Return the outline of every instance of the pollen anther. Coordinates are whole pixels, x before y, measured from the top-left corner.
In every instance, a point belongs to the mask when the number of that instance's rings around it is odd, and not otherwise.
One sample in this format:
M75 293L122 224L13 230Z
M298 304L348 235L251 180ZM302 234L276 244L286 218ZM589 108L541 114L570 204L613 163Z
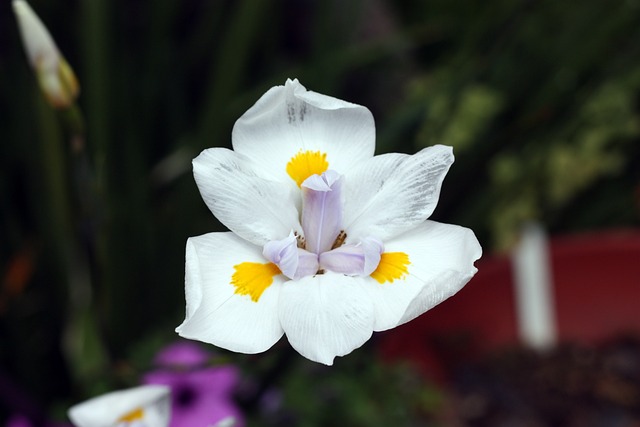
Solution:
M343 245L347 237L347 233L343 230L342 229L336 238L331 248L331 249L335 249Z

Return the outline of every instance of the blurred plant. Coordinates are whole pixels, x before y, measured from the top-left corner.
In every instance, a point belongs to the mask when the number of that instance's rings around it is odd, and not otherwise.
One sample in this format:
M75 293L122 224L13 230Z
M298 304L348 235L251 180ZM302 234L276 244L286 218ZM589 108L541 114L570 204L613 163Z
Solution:
M431 77L427 79L414 81L409 89L411 96L419 99L427 104L428 108L416 136L416 146L425 147L437 144L443 144L452 146L456 154L460 154L472 148L477 136L487 131L504 106L504 98L496 89L485 85L475 84L459 89L460 93L455 97L451 97L451 88L435 84L441 80L436 77Z
M405 19L420 28L419 17L431 16L422 28L429 37L421 52L432 55L407 84L406 101L390 118L396 135L408 132L417 147L438 143L456 146L459 168L451 172L447 185L453 185L452 190L445 192L436 215L455 216L460 224L470 224L492 248L503 250L512 246L523 224L532 220L542 221L551 230L575 230L607 224L638 224L640 213L633 203L632 190L640 178L631 171L640 163L637 96L640 91L637 65L638 49L631 45L635 5L617 1L615 7L605 8L596 2L588 2L569 15L563 7L526 2L510 3L497 1L491 5L473 6L469 15L461 16L445 3L437 2L424 6L414 2L397 9ZM474 187L474 194L466 192L464 203L453 200L455 193ZM385 140L392 137L383 132ZM406 14L411 9L416 15Z
M42 92L50 105L59 111L58 117L69 139L69 146L71 153L69 172L63 163L66 156L60 153L59 136L56 131L45 133L42 138L48 149L47 154L52 156L44 161L49 167L47 171L53 183L51 188L57 196L66 198L70 187L72 207L60 206L59 200L52 201L52 209L59 212L51 217L55 227L59 228L59 239L60 261L66 268L66 292L69 296L68 306L69 310L66 326L66 354L71 362L72 371L77 380L102 368L105 361L104 351L95 317L95 308L91 297L92 289L91 281L95 274L96 266L92 258L95 251L94 236L83 235L82 226L94 220L97 195L91 166L85 148L85 132L82 112L75 102L79 92L79 85L73 71L59 51L51 35L25 0L13 0L13 7L29 62L36 74ZM81 226L74 225L73 221L78 221Z
M281 408L279 412L264 415L263 425L293 425L303 427L335 425L346 425L356 427L419 426L439 425L444 406L444 396L440 390L416 373L409 365L388 365L373 357L370 351L360 351L340 360L330 369L298 359L280 383L281 397Z
M607 83L593 93L580 108L576 115L568 120L564 128L551 135L548 141L533 141L536 145L514 152L505 153L497 156L492 160L492 179L497 201L491 216L492 226L497 245L503 248L512 244L521 225L528 220L544 218L553 221L560 212L578 196L600 179L620 174L631 159L627 154L640 135L640 127L635 110L633 91L640 90L640 74L635 74L625 82Z
M5 425L5 427L71 427L72 425L68 423L56 423L52 422L46 423L44 425L33 423L29 418L22 415L12 415L9 419Z

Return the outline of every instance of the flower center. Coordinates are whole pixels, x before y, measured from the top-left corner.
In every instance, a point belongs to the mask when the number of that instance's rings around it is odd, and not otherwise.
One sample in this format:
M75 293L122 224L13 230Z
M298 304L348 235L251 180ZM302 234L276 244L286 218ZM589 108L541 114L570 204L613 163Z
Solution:
M297 236L292 232L286 239L268 242L263 249L263 255L280 269L284 275L294 280L326 271L330 271L354 276L369 275L377 269L383 249L383 243L374 237L365 238L356 244L344 244L347 236L342 227L342 176L333 170L327 170L320 173L308 176L300 185L302 192L302 206L301 221L304 234L303 244L299 248Z
M197 398L197 394L195 390L191 387L187 386L183 386L176 391L175 396L175 400L176 406L183 408L188 408L193 405Z

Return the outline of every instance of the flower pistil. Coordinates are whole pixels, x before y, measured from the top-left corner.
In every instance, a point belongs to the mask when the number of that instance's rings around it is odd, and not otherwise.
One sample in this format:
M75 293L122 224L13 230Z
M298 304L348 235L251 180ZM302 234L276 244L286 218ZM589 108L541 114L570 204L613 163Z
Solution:
M301 185L302 195L302 208L301 223L305 238L299 240L293 231L286 239L269 241L263 248L263 255L276 266L287 277L294 280L328 271L353 276L367 276L377 271L384 249L383 242L372 236L361 239L357 244L345 244L346 234L342 227L342 176L332 169L318 174L314 174L305 179ZM405 275L408 262L408 255L403 253L402 261L385 263L377 274L378 281L392 281ZM304 242L301 249L300 242Z

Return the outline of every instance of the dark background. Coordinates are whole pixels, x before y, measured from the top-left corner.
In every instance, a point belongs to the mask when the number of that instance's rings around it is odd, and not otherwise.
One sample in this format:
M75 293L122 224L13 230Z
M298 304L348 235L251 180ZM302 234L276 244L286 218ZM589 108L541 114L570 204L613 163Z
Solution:
M436 143L452 145L456 156L433 219L473 228L487 254L511 249L523 222L538 221L553 235L604 229L638 227L640 223L640 1L586 0L580 2L491 0L319 1L310 0L174 1L110 0L65 1L33 0L30 4L45 23L80 80L81 92L78 103L85 117L86 145L81 152L72 151L65 115L46 105L24 55L10 2L0 4L0 376L0 417L19 409L62 419L66 406L88 396L130 384L158 347L174 339L174 329L183 319L184 246L187 237L223 229L201 201L190 171L190 160L207 147L230 145L232 123L270 87L296 77L309 89L369 107L377 122L377 152L412 152Z

